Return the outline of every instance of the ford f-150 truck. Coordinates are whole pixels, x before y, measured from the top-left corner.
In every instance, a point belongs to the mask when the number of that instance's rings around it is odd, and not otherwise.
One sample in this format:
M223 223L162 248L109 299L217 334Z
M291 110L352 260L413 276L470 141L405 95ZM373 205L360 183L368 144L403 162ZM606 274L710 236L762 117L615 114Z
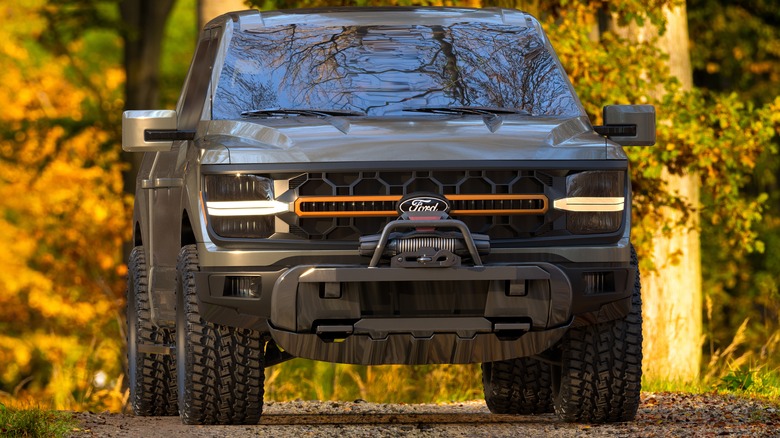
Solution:
M652 145L655 140L655 110L649 105L605 105L603 125L593 127L537 19L516 10L409 7L236 12L220 16L204 26L176 110L126 111L123 116L123 149L145 153L137 180L127 296L129 381L132 407L137 415L179 415L186 424L255 424L262 416L264 369L294 357L349 364L481 364L486 403L492 412L523 414L555 412L565 421L610 422L634 419L639 401L642 360L641 298L637 260L630 241L631 187L625 145Z

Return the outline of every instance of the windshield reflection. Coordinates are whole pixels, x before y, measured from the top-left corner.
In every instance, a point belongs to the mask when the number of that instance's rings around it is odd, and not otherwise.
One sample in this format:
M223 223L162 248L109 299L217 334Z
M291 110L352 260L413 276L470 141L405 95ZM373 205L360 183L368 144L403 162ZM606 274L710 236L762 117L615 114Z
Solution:
M213 119L235 119L247 111L272 108L314 108L364 112L370 116L401 113L405 108L436 107L484 107L517 109L534 115L579 116L580 109L566 77L534 29L483 23L461 23L452 25L357 26L329 27L301 24L238 32L233 36L219 80L212 107Z

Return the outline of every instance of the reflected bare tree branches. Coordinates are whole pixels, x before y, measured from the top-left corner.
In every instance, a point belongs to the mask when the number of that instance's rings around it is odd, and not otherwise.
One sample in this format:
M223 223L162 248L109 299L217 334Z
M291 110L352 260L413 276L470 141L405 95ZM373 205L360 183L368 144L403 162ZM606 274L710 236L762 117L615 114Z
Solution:
M532 28L479 23L460 23L447 26L441 25L325 26L299 24L236 32L231 43L213 103L213 119L238 118L243 111L267 108L310 108L361 111L371 115L398 113L406 108L461 106L497 107L524 110L534 115L579 116L580 109L566 77L549 48Z

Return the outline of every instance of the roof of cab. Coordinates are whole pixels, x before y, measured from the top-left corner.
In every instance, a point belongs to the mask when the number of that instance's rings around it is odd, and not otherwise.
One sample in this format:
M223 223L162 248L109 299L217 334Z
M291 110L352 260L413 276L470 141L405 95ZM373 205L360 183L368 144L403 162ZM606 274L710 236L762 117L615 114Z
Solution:
M528 14L519 10L498 8L485 8L481 9L442 7L344 7L334 8L292 9L288 10L268 11L247 10L228 13L211 20L205 27L209 28L231 20L241 29L261 28L294 24L319 25L323 26L334 25L338 26L351 25L408 25L412 24L431 25L439 24L444 25L467 22L487 22L502 25L511 25L525 27L537 27L536 20Z

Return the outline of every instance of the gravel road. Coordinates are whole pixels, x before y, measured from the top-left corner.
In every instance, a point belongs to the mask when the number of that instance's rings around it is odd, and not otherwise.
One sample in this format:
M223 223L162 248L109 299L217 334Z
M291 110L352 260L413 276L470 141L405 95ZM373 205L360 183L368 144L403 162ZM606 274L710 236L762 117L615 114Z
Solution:
M605 425L564 424L553 415L525 416L498 415L490 414L483 401L442 404L381 404L362 401L344 402L297 401L289 402L267 402L261 424L256 426L186 426L176 417L136 417L129 415L102 413L73 413L82 425L73 432L73 437L254 437L262 436L279 437L386 437L409 436L434 437L514 437L518 436L567 437L617 436L622 437L780 437L780 406L771 403L713 394L698 395L674 393L643 393L638 415L634 422Z

